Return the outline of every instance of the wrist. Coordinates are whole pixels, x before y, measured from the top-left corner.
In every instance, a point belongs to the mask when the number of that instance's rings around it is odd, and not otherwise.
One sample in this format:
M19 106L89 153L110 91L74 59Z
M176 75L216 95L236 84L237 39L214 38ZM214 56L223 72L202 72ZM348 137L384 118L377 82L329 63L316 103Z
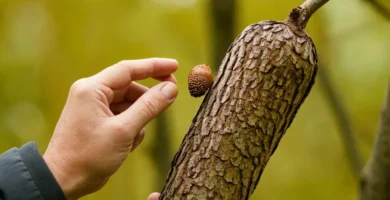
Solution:
M43 158L56 180L60 186L67 199L68 200L75 200L84 195L82 195L80 190L80 186L85 182L84 176L80 173L73 172L71 168L66 166L51 156L47 153L43 154Z

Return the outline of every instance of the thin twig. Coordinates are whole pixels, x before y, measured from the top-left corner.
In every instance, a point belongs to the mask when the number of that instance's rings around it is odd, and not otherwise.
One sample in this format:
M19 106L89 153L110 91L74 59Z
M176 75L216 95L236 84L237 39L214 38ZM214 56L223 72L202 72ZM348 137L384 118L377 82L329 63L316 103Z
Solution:
M323 90L333 112L337 122L340 129L340 133L342 137L347 155L350 161L352 169L357 178L359 176L361 172L362 162L360 153L356 145L352 126L350 121L345 107L341 101L337 96L335 89L325 67L321 65L319 74L318 75L323 87Z
M382 108L381 116L380 121L378 127L376 139L374 145L372 154L369 161L365 167L361 183L361 193L360 200L385 200L390 199L390 157L390 80L388 83L386 96L384 104Z
M305 29L306 25L308 22L311 16L321 7L329 1L330 0L306 0L305 2L298 7L293 9L288 17L285 21L288 24L294 29L297 34L298 31L298 33Z
M376 0L366 0L375 10L387 20L390 21L390 10L386 9L387 8Z
M330 0L308 0L304 2L300 7L306 10L307 14L309 17L314 13L321 7Z

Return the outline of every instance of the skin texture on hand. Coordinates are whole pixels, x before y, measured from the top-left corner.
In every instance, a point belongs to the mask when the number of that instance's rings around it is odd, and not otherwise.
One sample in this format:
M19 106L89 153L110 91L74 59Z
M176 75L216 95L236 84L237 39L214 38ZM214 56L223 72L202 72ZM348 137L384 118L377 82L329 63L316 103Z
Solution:
M69 200L76 199L96 191L103 187L111 175L115 173L127 157L129 153L141 143L145 134L144 126L170 105L172 104L178 93L175 76L171 75L177 70L178 64L176 60L160 58L147 59L122 61L105 69L96 75L76 81L71 87L68 98L49 144L43 156L47 164ZM163 81L150 89L135 82L149 77ZM158 200L158 193L154 193L149 196L148 200Z

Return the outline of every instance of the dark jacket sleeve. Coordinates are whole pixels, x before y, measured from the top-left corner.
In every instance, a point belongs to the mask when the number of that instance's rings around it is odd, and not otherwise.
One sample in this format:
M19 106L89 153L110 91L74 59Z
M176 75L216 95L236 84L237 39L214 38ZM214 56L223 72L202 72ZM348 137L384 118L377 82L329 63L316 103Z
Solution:
M56 180L47 166L36 145L34 142L30 142L19 148L13 148L0 155L0 200L66 200L65 196Z

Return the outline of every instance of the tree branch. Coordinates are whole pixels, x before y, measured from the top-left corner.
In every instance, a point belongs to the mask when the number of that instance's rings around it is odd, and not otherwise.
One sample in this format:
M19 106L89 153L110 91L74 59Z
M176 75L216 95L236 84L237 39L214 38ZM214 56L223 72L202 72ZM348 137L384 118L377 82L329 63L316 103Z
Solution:
M376 11L386 19L390 21L390 11L385 8L386 7L381 4L376 0L366 0Z
M321 65L319 74L318 75L323 87L323 90L333 112L336 118L336 122L337 122L340 129L340 133L342 137L347 156L349 158L354 175L359 176L361 172L362 163L360 154L356 146L355 139L353 132L352 126L350 121L345 107L339 99L336 92L331 80L327 72L327 68Z
M321 7L330 0L308 0L304 2L300 7L306 10L307 14L309 17L314 13Z
M376 137L373 148L373 151L369 160L364 168L360 184L360 200L385 200L390 199L390 190L387 188L390 188L390 171L388 170L390 167L390 80L388 83L386 97L382 109L380 121L378 125ZM366 0L375 10L387 20L390 21L390 11L388 10L376 0Z
M171 168L159 200L176 199L248 199L252 195L269 160L276 150L282 138L292 123L299 109L312 89L317 71L317 56L315 47L311 39L304 30L291 24L270 20L250 24L238 35L228 49L211 86L208 91L185 136L171 164ZM292 24L298 21L301 16L297 18L290 18ZM302 71L306 71L304 76L295 76Z
M369 161L365 167L361 183L361 200L385 200L390 199L390 157L390 80L387 87L387 92L383 108L382 107L381 118L378 127L376 139L374 144L374 148L371 156Z
M293 9L290 14L288 18L284 21L288 24L295 30L292 30L298 34L302 35L305 33L301 33L305 28L311 16L321 7L330 0L306 0L305 2L298 7Z

